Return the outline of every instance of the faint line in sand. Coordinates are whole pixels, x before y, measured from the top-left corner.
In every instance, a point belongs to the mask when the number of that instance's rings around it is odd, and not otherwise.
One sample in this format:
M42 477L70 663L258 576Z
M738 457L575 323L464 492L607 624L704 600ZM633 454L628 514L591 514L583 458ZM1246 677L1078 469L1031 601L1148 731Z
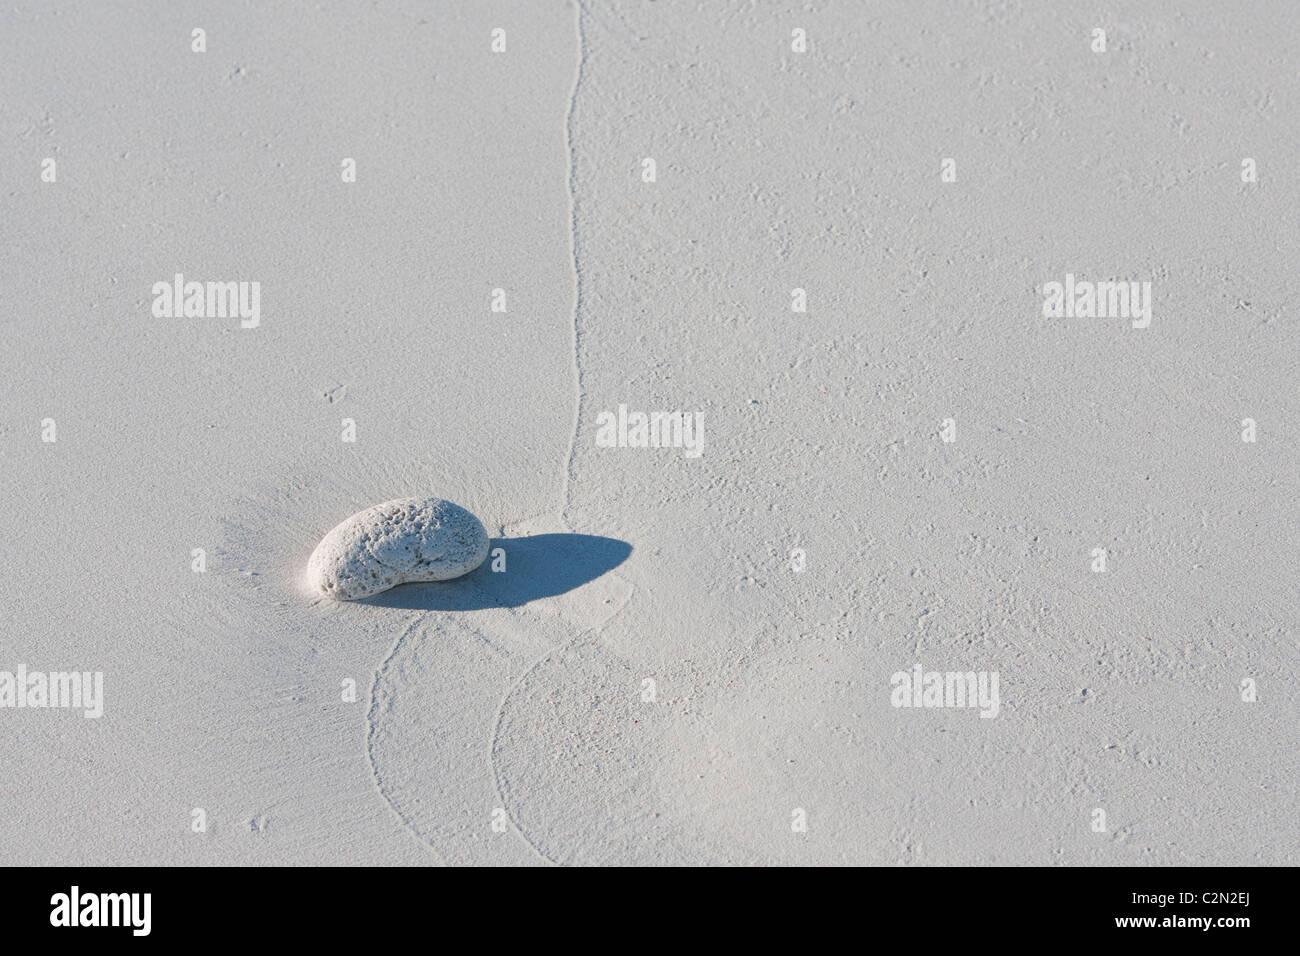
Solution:
M574 417L570 440L565 460L560 501L560 521L571 531L575 530L566 520L572 492L573 467L581 418L583 399L580 347L583 282L579 258L577 177L577 157L574 144L574 121L577 99L583 76L586 58L582 0L575 0L575 30L577 49L577 61L565 121L565 141L568 171L567 181L570 217L570 249L573 266L573 310L571 327L572 361L575 395Z
M405 829L437 856L440 864L446 866L446 861L430 842L422 837L415 823L399 809L395 800L390 797L382 778L375 752L375 739L378 729L379 693L380 683L398 652L419 623L419 616L413 616L407 626L399 636L375 674L370 693L370 705L367 712L367 734L366 749L372 782L383 801L402 824Z

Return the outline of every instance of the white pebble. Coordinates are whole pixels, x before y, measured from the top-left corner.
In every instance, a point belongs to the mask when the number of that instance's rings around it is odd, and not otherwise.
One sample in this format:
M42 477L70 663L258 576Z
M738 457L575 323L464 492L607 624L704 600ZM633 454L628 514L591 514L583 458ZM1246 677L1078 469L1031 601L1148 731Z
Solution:
M402 583L449 580L475 570L488 556L489 538L481 522L474 515L455 504L438 498L405 498L385 502L354 514L331 530L316 547L309 560L307 570L309 586L328 597L343 600L354 600L374 595Z

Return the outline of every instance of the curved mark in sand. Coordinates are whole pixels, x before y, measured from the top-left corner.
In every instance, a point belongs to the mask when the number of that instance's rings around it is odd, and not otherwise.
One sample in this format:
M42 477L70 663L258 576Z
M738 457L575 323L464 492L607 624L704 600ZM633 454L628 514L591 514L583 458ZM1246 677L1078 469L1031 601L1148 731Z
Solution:
M488 828L488 804L505 811L515 833L534 857L558 863L563 855L531 827L522 826L511 811L512 776L501 772L496 759L497 752L511 745L515 716L507 711L539 670L584 643L594 634L630 600L632 587L618 575L607 574L569 598L566 593L511 610L482 610L471 624L463 618L415 623L399 638L376 675L368 717L368 754L376 787L410 832L456 859L503 862L501 843ZM573 268L572 365L575 397L573 427L563 463L557 523L568 532L574 461L582 414L581 315L584 289L580 261L574 118L586 61L583 0L577 0L574 20L577 60L565 121L571 250ZM481 698L466 705L465 696L486 685L499 688L487 724L492 730L483 759L491 796L483 791L483 780L453 780L465 765L445 758L459 732L467 742L474 739L472 727L464 725L467 713L487 717ZM435 691L450 670L457 682L442 699ZM549 746L556 742L541 734L527 738L527 747ZM575 674L563 681L571 691L581 687ZM501 675L456 673L497 668ZM447 741L440 750L428 740L439 735ZM438 767L447 775L436 780Z
M452 863L519 864L554 859L531 834L514 825L507 834L491 828L493 811L505 812L497 825L514 823L492 762L504 708L519 680L557 650L581 636L588 637L625 604L631 588L614 573L602 573L578 588L550 598L516 606L493 605L484 595L466 595L466 584L397 588L392 595L408 594L415 606L429 602L419 594L438 587L454 588L471 611L457 615L417 615L402 632L375 676L368 715L367 754L375 787L408 831ZM540 536L513 539L521 559L519 574L528 575L527 542L551 537L582 540L583 536ZM483 571L470 577L468 586L485 592L495 576ZM533 738L532 745L549 743L546 735Z

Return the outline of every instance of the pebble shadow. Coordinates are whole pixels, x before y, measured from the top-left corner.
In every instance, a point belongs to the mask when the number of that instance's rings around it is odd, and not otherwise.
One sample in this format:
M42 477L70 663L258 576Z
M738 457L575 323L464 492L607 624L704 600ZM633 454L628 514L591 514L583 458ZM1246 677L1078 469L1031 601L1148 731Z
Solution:
M631 553L632 545L620 540L600 536L577 534L540 534L528 537L491 539L489 558L473 573L451 581L404 584L356 603L395 608L452 611L521 606L540 599L557 596L584 585L621 564ZM494 554L497 548L504 548L506 571L493 572Z

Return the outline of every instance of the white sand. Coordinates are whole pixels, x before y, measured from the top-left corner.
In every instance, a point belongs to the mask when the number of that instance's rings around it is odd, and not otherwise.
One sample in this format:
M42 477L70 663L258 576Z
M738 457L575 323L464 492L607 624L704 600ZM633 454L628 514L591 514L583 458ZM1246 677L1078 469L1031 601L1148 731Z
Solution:
M103 671L105 713L0 708L0 845L12 863L787 863L1296 864L1300 827L1297 504L1296 145L1300 140L1295 3L1115 2L1104 8L1043 2L584 3L534 3L175 6L124 2L11 4L0 13L0 172L4 191L0 374L0 501L4 501L1 669ZM301 585L307 555L333 524L369 504L406 495L450 498L480 517L510 563L449 584L402 587L357 604L314 599ZM1043 317L1040 286L1066 276L1153 282L1153 321ZM999 713L891 707L891 675L923 668L999 674ZM260 320L154 317L151 287L174 277L260 283ZM701 415L705 450L598 446L597 418L620 407ZM808 30L809 52L791 51L791 29ZM207 30L207 53L190 52L192 28ZM1259 182L1240 181L1244 157L1256 159Z

